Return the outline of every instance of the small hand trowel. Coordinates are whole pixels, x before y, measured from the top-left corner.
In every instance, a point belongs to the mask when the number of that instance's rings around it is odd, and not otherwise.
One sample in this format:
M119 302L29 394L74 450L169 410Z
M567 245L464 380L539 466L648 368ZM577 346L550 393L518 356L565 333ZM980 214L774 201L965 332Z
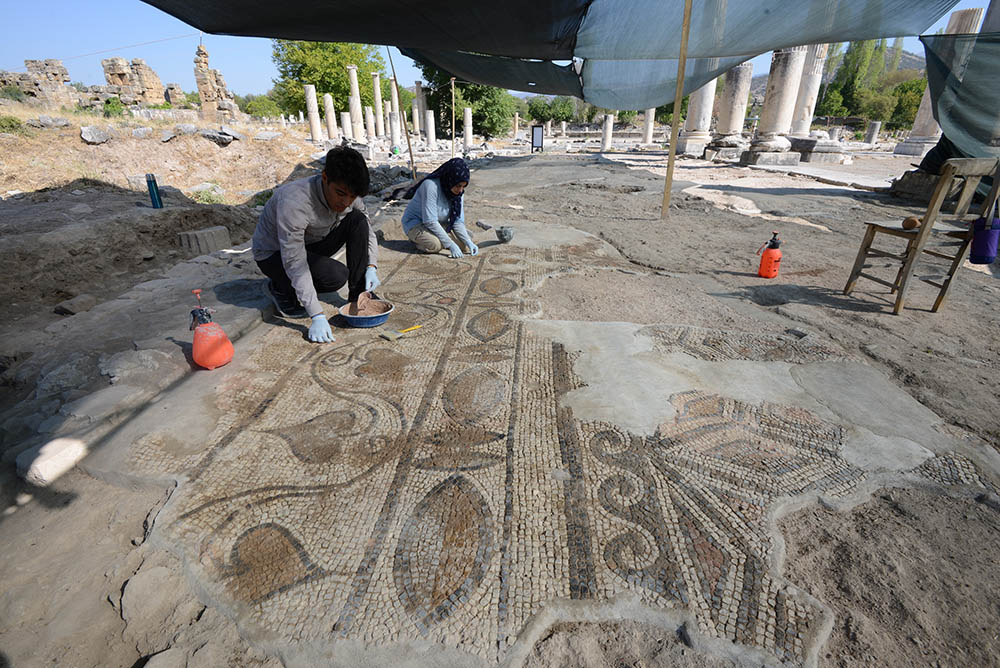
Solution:
M381 333L380 336L389 341L395 341L401 337L405 333L421 328L423 325L416 325L400 331L394 330L388 330Z

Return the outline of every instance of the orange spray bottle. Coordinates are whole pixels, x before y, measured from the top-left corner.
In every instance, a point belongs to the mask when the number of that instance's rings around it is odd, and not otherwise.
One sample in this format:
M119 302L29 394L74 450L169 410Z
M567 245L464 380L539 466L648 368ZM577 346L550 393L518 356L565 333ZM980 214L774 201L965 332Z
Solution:
M198 300L198 306L191 311L192 321L190 327L194 332L192 350L192 357L196 364L210 370L224 365L230 362L234 355L234 347L220 325L212 321L211 311L203 306L200 299L201 289L192 290Z
M761 257L758 273L758 275L764 278L773 278L778 275L782 253L779 247L781 242L778 238L778 231L773 231L773 235L771 239L760 247L757 252Z

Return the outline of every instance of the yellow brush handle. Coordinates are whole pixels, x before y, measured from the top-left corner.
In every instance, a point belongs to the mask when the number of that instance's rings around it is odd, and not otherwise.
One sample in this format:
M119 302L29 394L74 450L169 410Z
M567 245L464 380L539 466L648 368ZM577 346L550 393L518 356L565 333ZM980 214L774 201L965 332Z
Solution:
M400 331L401 334L404 333L412 331L418 329L422 327L422 325L417 325Z

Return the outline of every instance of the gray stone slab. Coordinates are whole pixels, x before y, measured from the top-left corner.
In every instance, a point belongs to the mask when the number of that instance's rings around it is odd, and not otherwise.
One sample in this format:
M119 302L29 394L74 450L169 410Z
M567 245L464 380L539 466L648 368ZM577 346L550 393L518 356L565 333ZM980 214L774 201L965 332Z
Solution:
M98 145L108 142L111 138L109 133L99 128L92 126L83 126L80 130L81 139L86 143L92 145Z
M214 226L200 230L183 232L178 234L178 241L180 246L187 251L202 255L226 248L232 245L228 229L223 226Z
M740 164L749 165L792 166L798 165L801 158L800 154L796 152L773 152L751 151L743 151L740 160Z

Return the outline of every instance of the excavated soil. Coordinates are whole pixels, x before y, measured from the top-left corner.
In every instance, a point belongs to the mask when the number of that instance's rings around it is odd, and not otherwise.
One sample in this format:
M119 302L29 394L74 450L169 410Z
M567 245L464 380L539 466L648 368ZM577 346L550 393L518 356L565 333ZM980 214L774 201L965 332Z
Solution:
M996 575L997 555L1000 551L1000 512L969 498L951 498L912 489L881 490L871 501L842 514L814 507L786 518L780 525L787 541L786 576L793 582L830 606L835 614L832 635L820 653L819 666L842 668L857 666L996 666L1000 660L1000 637L995 626L1000 609L1000 580Z

